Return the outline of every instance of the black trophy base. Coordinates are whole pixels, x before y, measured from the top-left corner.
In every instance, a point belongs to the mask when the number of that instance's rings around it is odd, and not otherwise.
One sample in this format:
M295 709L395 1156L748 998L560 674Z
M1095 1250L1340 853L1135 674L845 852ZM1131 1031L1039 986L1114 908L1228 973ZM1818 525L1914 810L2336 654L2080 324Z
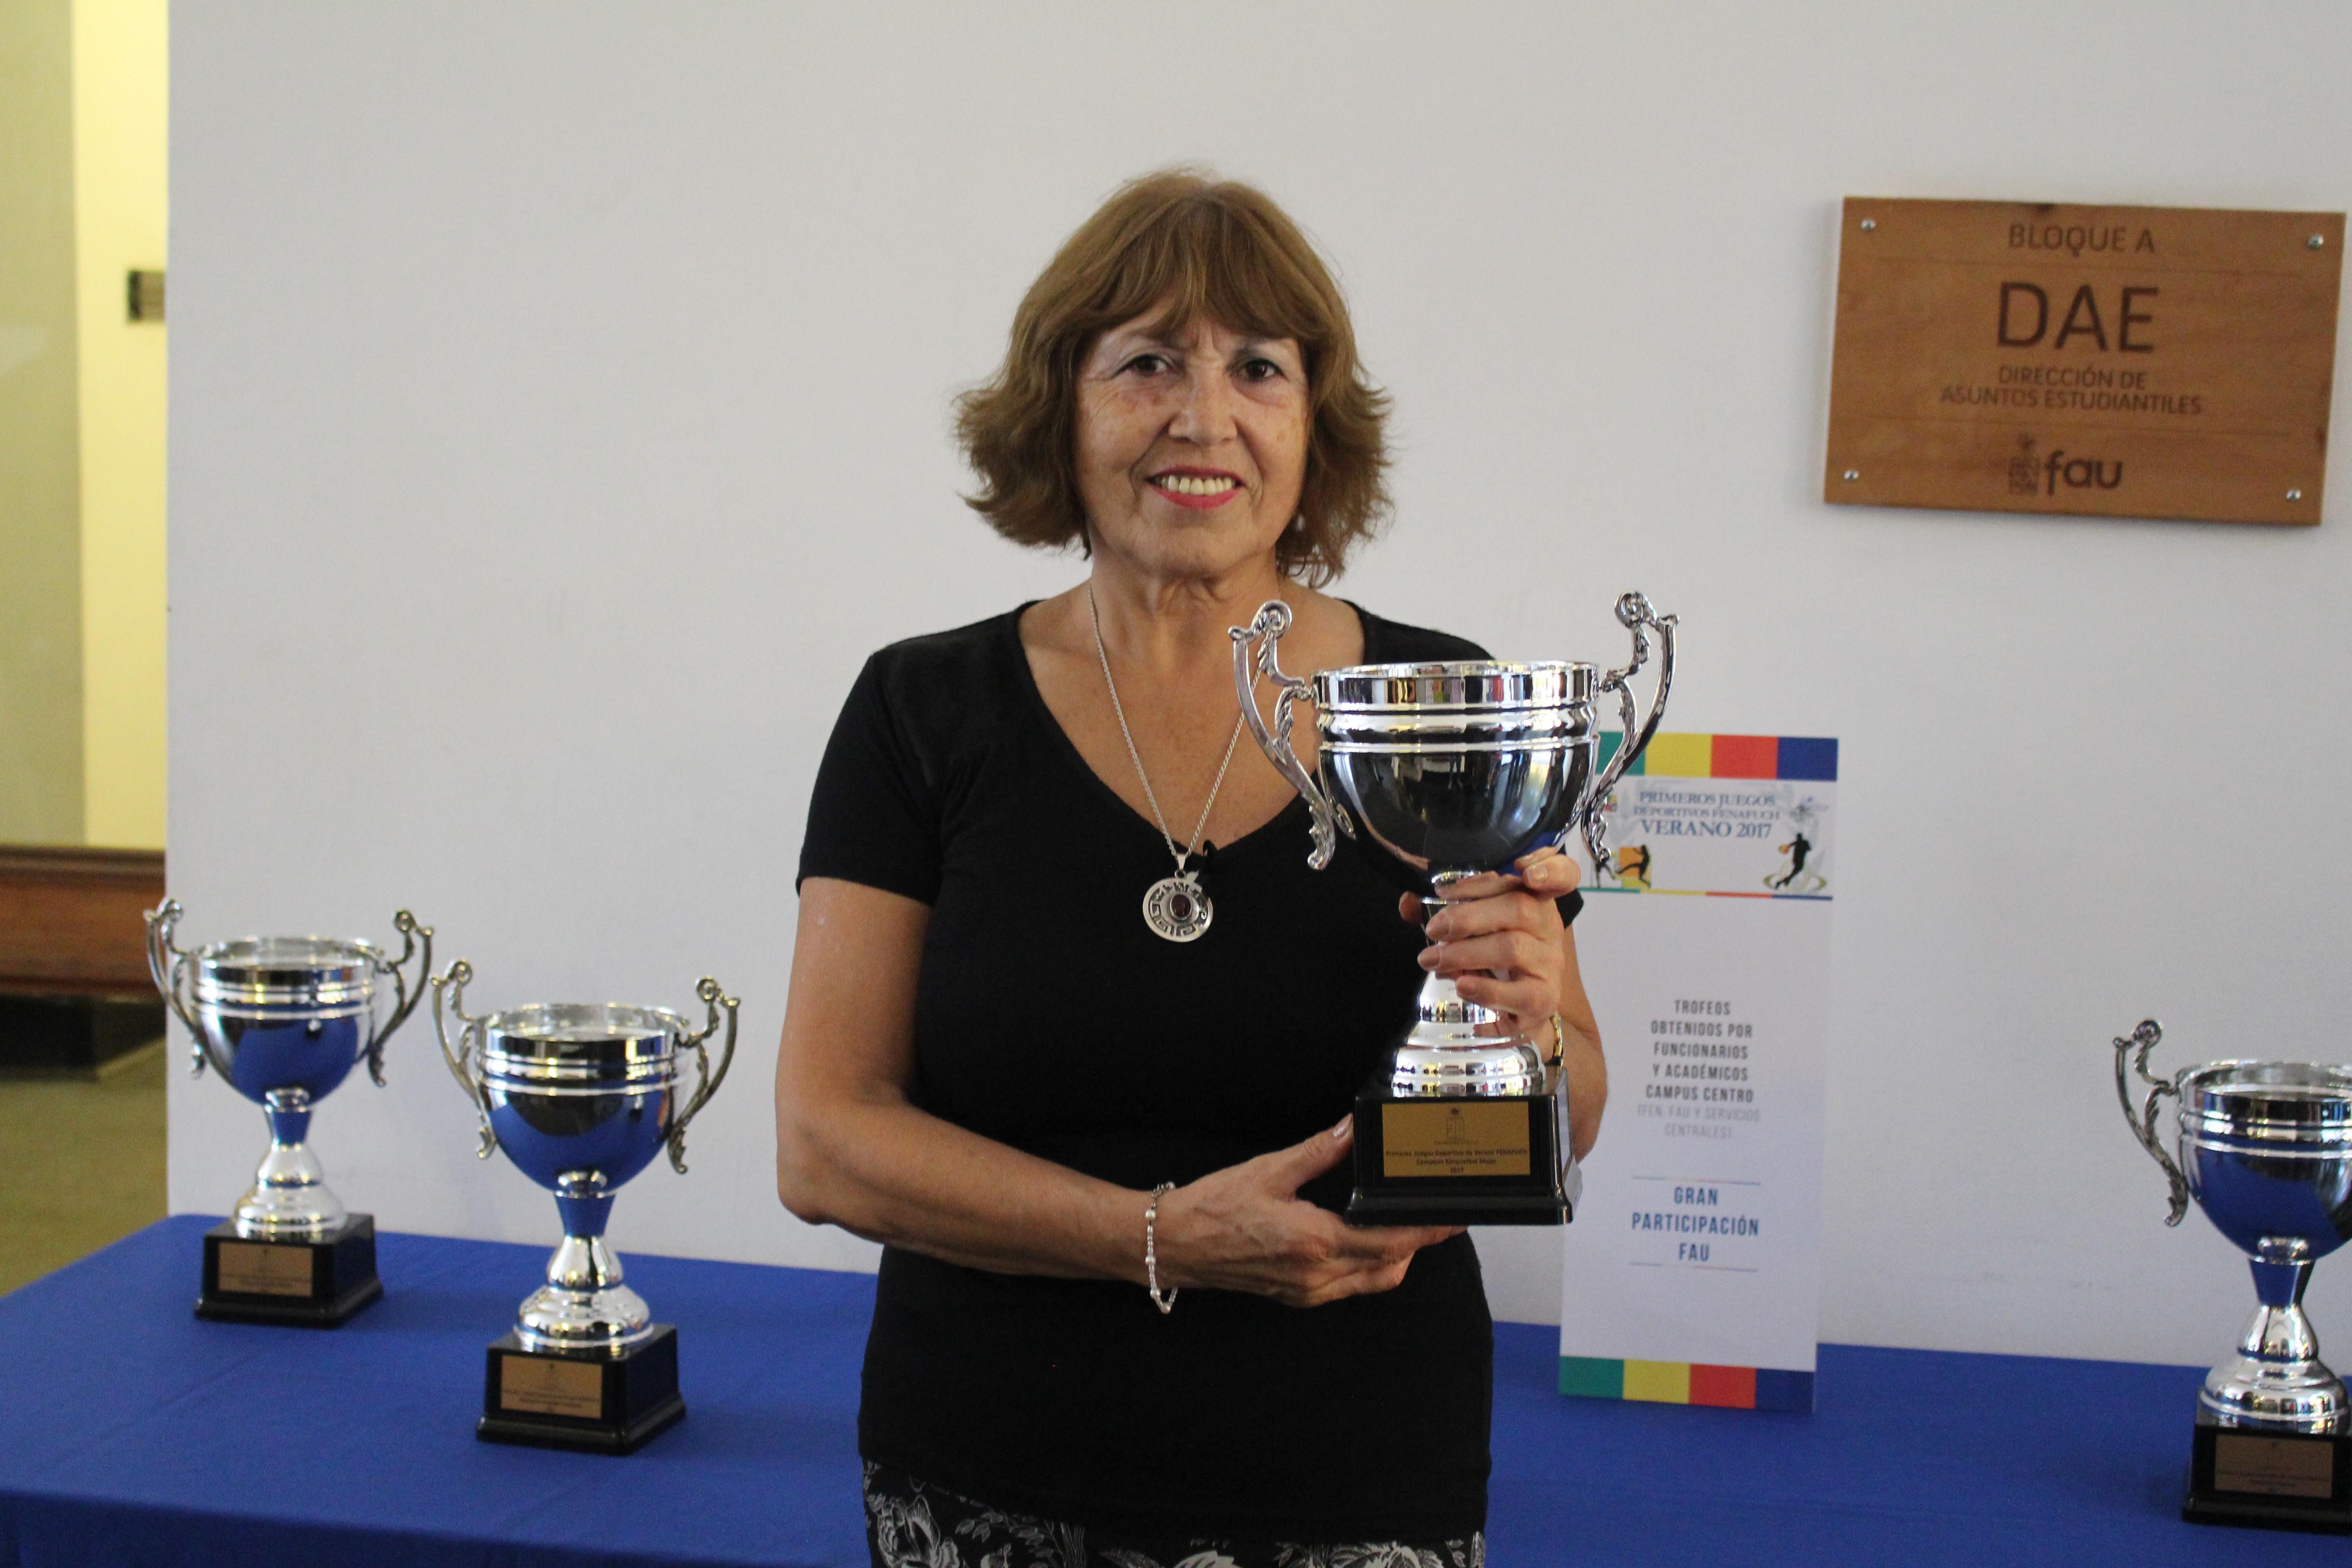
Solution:
M2182 1519L2194 1522L2352 1534L2352 1434L2310 1435L2227 1426L2200 1407L2197 1418L2189 1489L2182 1508Z
M688 1409L678 1391L677 1336L674 1325L655 1325L651 1336L617 1352L544 1352L528 1349L512 1331L488 1347L484 1410L476 1433L482 1441L572 1449L618 1456L629 1454L684 1418Z
M376 1266L375 1235L372 1215L355 1214L317 1240L257 1239L240 1236L233 1221L226 1221L205 1233L202 1290L194 1315L211 1321L323 1328L338 1327L383 1294Z
M1387 1093L1384 1076L1359 1096L1355 1111L1354 1190L1343 1217L1354 1226L1562 1225L1573 1216L1559 1179L1557 1102L1549 1096L1474 1098L1397 1098Z

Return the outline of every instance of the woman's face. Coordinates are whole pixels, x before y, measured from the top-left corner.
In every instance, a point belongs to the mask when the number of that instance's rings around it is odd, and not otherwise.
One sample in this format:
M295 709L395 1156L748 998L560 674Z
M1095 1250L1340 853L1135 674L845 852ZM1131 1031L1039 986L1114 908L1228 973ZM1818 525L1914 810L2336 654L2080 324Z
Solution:
M1297 510L1303 483L1309 421L1308 392L1301 352L1294 340L1254 337L1207 321L1172 330L1148 314L1103 332L1082 364L1077 394L1076 468L1079 492L1097 551L1108 551L1153 576L1220 577L1271 552Z

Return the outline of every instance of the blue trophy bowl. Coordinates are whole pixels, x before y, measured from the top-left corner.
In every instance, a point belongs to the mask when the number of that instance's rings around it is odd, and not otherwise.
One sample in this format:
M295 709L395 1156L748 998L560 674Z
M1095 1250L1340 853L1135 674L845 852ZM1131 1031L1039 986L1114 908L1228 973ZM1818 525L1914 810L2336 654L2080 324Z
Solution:
M242 939L209 945L194 955L190 1005L199 1046L214 1070L247 1098L266 1105L272 1090L300 1089L314 1102L338 1087L377 1041L376 980L389 966L382 952L363 942L304 936Z
M2265 1243L2293 1242L2295 1256L2315 1261L2352 1238L2352 1068L2307 1063L2231 1061L2205 1065L2182 1076L2179 1154L2191 1193L2218 1230L2250 1255L2262 1256Z
M671 1131L678 1042L691 1032L684 1017L669 1010L617 1004L548 1004L494 1013L486 1021L479 1068L492 1133L519 1170L550 1191L562 1191L566 1178L593 1173L608 1194L644 1170L662 1149Z

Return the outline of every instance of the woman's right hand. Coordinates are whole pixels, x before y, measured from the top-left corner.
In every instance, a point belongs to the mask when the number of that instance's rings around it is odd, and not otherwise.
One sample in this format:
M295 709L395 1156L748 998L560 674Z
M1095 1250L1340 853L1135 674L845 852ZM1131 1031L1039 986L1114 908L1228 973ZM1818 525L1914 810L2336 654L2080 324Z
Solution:
M1211 1173L1160 1197L1155 1226L1159 1282L1162 1288L1193 1286L1265 1294L1293 1307L1313 1307L1346 1297L1390 1290L1402 1282L1413 1256L1420 1248L1461 1234L1461 1227L1424 1226L1356 1227L1297 1194L1301 1185L1338 1165L1352 1151L1352 1117L1297 1144Z
M803 884L792 983L776 1077L778 1195L795 1216L962 1266L998 1273L1144 1282L1144 1194L1012 1148L932 1115L911 1102L914 1001L930 910L918 900L841 880L812 877ZM1160 1284L1246 1290L1302 1307L1395 1288L1418 1248L1457 1234L1446 1227L1355 1228L1297 1195L1300 1187L1352 1154L1351 1121L1291 1146L1213 1173L1161 1197L1155 1227Z

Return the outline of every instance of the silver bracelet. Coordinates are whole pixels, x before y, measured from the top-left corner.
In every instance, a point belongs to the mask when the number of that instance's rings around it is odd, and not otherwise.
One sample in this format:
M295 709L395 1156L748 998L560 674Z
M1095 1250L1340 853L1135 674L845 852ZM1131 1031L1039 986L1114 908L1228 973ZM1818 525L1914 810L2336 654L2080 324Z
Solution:
M1148 1291L1153 1303L1163 1315L1171 1312L1178 1292L1175 1289L1169 1289L1163 1297L1158 1282L1156 1262L1156 1218L1160 1197L1174 1188L1174 1183L1161 1183L1153 1189L1145 1214L1145 1258L1147 1268Z

